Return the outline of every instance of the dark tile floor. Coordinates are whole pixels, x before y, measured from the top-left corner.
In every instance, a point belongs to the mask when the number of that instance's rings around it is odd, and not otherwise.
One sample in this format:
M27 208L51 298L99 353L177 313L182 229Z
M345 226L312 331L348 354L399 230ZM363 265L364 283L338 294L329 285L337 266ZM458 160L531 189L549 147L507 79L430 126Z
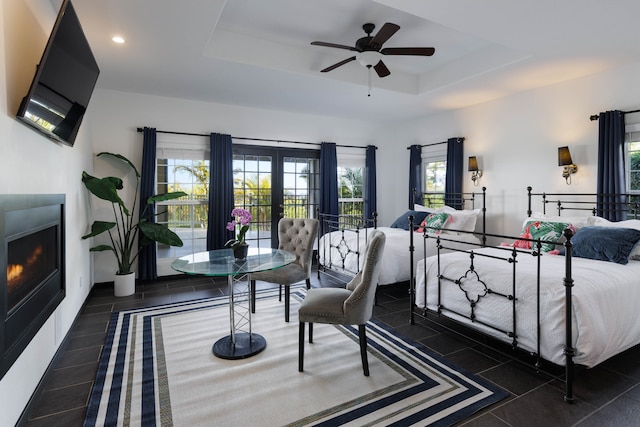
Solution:
M578 370L574 388L576 399L574 404L563 402L564 385L552 376L540 373L477 342L447 330L445 322L419 320L413 325L409 324L408 290L406 285L383 286L378 294L374 316L400 333L424 344L456 365L496 383L510 392L510 397L458 424L468 427L505 426L585 426L640 426L640 346L635 347L594 369ZM139 284L133 297L113 298L111 286L99 285L95 286L78 318L19 424L26 426L81 426L111 313L120 309L153 305L199 298L224 295L226 290L226 280L186 276L178 276L150 283ZM319 280L314 272L312 286L334 286L336 281L322 274Z

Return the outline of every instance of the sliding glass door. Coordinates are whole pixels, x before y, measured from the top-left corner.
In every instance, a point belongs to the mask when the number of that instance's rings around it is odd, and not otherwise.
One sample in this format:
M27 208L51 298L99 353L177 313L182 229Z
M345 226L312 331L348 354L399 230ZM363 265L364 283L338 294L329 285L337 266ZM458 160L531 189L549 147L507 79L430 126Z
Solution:
M284 216L294 218L315 218L319 197L319 150L286 149L277 147L261 147L237 144L234 148L233 161L235 206L244 208L251 212L253 218L247 237L248 242L255 247L278 247L277 227L278 221Z

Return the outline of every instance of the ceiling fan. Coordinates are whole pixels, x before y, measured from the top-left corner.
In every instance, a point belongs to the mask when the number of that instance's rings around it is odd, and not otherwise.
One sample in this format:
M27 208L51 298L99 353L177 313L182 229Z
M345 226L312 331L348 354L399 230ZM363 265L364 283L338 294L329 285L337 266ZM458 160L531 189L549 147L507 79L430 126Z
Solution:
M363 30L368 35L357 40L354 46L350 46L319 41L311 42L311 45L322 46L343 49L357 52L356 55L325 68L320 72L328 72L343 65L356 60L369 69L373 68L380 78L390 75L390 71L381 59L384 55L392 55L431 56L436 50L432 47L402 47L382 48L383 44L400 29L399 25L387 22L382 27L375 36L370 36L376 26L372 23L367 23L362 26Z

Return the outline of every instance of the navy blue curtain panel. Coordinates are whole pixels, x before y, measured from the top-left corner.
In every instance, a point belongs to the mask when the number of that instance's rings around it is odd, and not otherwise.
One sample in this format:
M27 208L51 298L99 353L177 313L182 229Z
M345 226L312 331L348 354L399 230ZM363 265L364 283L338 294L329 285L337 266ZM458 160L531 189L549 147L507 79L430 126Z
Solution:
M414 209L414 203L422 204L422 197L423 187L421 169L422 158L421 157L421 146L417 145L411 145L410 148L409 175L408 202L409 209ZM414 190L415 192L415 201L414 198Z
M377 211L377 187L376 180L377 182L376 173L376 147L372 145L368 145L366 148L365 167L365 188L364 213L366 218L372 218L374 213Z
M464 138L449 138L447 141L447 162L445 184L445 204L456 209L462 209L461 195L463 186L462 184L464 163L464 157L463 146Z
M210 171L208 214L207 245L207 250L221 249L227 241L233 237L233 232L226 229L226 225L231 219L231 212L234 207L232 151L232 139L230 135L224 134L212 133L210 137Z
M141 173L140 188L140 198L139 215L141 216L146 207L147 210L145 214L149 222L155 222L155 205L147 205L146 201L150 197L155 194L156 156L157 136L155 128L144 127L143 132L143 147ZM155 242L142 247L138 257L138 280L153 280L157 279L157 251Z
M624 137L625 131L624 114L620 111L616 110L599 113L598 118L599 126L598 149L597 188L598 197L597 206L598 215L612 221L626 220L626 213L624 196L619 195L626 193L625 172Z
M322 142L320 152L320 196L319 207L321 213L337 216L339 212L338 207L338 189L337 162L336 143ZM324 230L320 229L320 234L324 234Z

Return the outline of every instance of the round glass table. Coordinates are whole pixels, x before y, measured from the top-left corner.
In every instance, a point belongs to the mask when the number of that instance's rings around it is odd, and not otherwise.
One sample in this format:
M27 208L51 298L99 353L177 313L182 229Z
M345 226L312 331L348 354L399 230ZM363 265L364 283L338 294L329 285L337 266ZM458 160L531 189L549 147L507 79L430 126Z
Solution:
M241 260L235 258L231 249L221 249L187 255L175 260L171 266L174 270L188 274L208 276L226 276L228 281L228 287L230 314L230 334L215 342L212 349L213 353L218 357L226 359L238 359L250 357L262 351L266 346L266 341L263 336L252 332L251 327L251 316L249 288L248 274L261 271L276 269L292 263L296 258L295 254L283 250L267 248L254 248L250 247L246 258Z

